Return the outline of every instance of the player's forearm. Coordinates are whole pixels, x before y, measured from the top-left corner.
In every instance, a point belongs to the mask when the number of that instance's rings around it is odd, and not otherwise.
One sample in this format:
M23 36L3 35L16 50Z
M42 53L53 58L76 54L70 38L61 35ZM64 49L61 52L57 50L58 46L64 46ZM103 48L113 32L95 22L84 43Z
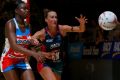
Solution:
M34 54L34 51L30 50L26 48L24 48L19 45L15 46L11 48L16 52L17 52L31 56Z
M80 27L81 32L84 32L85 30L85 26L86 28L85 24L80 24L79 29Z
M75 31L80 32L84 32L85 30L85 25L81 25L77 26L73 26L72 30L73 28L73 33L74 31L77 32Z

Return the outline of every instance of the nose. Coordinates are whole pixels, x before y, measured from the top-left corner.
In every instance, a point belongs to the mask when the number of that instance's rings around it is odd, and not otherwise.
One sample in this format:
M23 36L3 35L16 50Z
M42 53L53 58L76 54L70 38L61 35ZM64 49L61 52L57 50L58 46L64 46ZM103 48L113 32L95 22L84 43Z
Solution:
M57 18L55 16L54 20L57 21Z

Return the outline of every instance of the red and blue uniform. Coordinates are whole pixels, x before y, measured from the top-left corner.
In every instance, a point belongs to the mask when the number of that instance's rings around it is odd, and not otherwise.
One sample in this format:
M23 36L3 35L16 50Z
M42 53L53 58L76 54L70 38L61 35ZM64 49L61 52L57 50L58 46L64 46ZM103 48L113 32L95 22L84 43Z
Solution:
M5 38L5 44L2 55L1 56L1 72L5 72L13 69L18 68L25 70L26 69L31 69L31 68L27 60L28 56L22 53L16 52L11 48L9 42L8 38ZM29 39L31 38L29 26L26 26L25 32L22 32L19 27L15 18L13 18L14 24L15 22L16 30L16 43L21 46L25 48L29 48L28 47L30 43Z
M54 37L50 36L47 26L45 29L45 39L40 43L42 43L41 47L41 51L49 52L54 51L56 51L56 60L55 61L47 59L45 62L46 63L38 63L37 67L39 72L40 70L41 72L41 70L44 66L48 66L52 68L51 69L55 72L59 74L61 74L63 68L62 53L64 53L60 50L62 50L62 46L61 48L63 42L62 39L63 38L61 34L60 35L59 27L56 34Z

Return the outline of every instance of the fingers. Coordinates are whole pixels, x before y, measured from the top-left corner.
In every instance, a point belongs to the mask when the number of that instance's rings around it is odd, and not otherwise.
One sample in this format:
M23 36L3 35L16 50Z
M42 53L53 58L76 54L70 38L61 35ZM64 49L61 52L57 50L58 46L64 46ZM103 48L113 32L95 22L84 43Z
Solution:
M79 19L78 17L74 17L78 20L83 19L87 20L86 17L87 16L83 16L81 13Z
M58 59L59 59L59 52L53 51L55 52L41 52L43 53L39 52L38 55L37 61L40 62L44 63L45 60L48 59L55 61Z
M60 57L59 56L60 52L58 50L56 53L56 51L52 53L52 60L55 61L59 60Z
M80 13L80 18L81 18L85 19L86 17L81 14Z
M39 45L39 41L35 39L33 43L36 45Z
M83 16L83 14L80 14L80 18L85 19L86 19L86 16Z
M37 61L37 62L44 63L43 58L42 60L40 56Z
M44 63L45 59L44 55L40 52L41 53L36 53L39 54L35 56L37 56L37 61L40 62Z
M52 60L55 61L56 59L54 55L52 55Z
M30 39L31 44L34 45L38 45L39 43L40 42L36 39Z
M79 19L80 18L76 17L75 18L79 21Z
M81 23L82 22L83 23L87 23L88 18L87 20L85 15L84 17L81 13L79 19L78 17L74 17Z
M38 57L38 62L44 63L44 58L40 57Z

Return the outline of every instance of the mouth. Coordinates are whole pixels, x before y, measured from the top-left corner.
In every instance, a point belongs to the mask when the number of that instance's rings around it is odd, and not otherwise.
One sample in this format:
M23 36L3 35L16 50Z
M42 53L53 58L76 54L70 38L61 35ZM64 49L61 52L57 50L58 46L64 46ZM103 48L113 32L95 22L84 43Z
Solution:
M57 25L57 22L54 22L55 25Z

